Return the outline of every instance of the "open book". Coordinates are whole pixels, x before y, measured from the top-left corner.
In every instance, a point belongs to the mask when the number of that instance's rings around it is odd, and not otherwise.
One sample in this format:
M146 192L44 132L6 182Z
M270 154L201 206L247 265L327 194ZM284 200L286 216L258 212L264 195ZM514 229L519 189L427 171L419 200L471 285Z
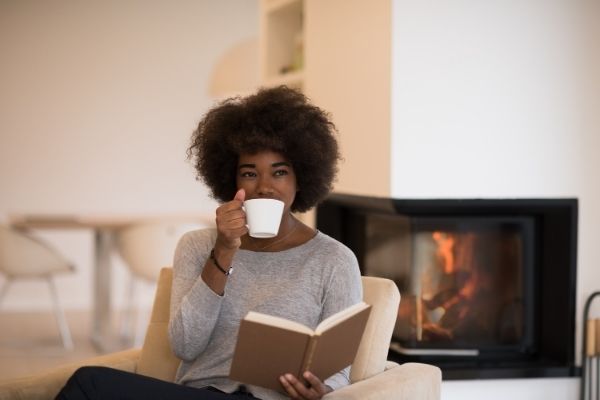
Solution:
M353 363L370 313L371 306L362 302L343 310L325 319L313 330L299 323L281 318L250 311L241 322L237 342L229 376L233 380L285 392L278 377L289 372L301 379L303 371L309 370L323 381Z

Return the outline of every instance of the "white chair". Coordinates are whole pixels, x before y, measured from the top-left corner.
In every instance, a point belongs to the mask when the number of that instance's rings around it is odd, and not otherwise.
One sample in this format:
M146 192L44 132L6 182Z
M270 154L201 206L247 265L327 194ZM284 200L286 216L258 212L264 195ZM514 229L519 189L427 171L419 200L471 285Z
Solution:
M166 219L162 220L150 221L133 224L118 231L116 235L116 247L120 256L127 266L129 273L129 281L126 288L124 317L121 324L121 335L126 341L135 346L141 346L145 332L144 328L147 324L147 319L140 316L140 309L139 296L136 295L139 283L155 286L159 276L161 268L173 264L174 251L179 240L186 232L208 226L209 224L193 223L177 220Z
M70 331L63 310L60 305L57 290L53 278L56 273L73 273L75 269L72 264L48 244L21 231L4 226L0 226L0 272L6 278L0 290L0 304L6 294L9 286L13 281L20 279L43 279L49 284L55 315L64 347L70 351L73 347L73 343Z

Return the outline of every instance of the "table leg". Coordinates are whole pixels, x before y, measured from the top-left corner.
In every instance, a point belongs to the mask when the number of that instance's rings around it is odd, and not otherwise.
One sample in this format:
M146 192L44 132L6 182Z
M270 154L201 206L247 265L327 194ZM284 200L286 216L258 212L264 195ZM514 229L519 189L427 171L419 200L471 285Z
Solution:
M95 229L94 258L94 272L93 290L92 341L95 347L102 353L111 351L110 345L111 331L111 307L110 300L111 266L110 257L112 245L112 235L110 230L100 229Z

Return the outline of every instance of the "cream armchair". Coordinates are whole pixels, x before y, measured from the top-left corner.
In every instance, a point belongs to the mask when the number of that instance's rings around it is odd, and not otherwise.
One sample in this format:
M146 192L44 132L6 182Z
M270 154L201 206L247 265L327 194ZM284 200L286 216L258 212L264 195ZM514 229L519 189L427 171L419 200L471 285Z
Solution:
M396 318L400 295L395 284L390 280L372 277L362 277L364 301L372 305L371 315L357 355L351 369L351 378L352 384L329 394L323 398L330 400L408 399L435 400L440 399L441 371L436 367L424 364L410 363L400 365L387 361L388 348ZM151 318L142 349L129 350L98 357L79 363L58 368L33 376L0 382L0 400L17 399L53 399L70 375L79 367L85 365L102 365L138 373L173 382L180 360L173 355L170 349L167 331L172 274L172 268L163 268L160 275Z

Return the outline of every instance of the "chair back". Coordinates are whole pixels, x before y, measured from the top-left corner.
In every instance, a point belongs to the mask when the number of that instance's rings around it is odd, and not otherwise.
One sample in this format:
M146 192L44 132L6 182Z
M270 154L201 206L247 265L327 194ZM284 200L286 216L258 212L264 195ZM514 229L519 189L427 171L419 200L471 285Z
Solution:
M161 268L172 265L174 253L179 240L187 231L208 227L204 224L185 222L174 220L159 220L133 224L118 231L116 240L118 252L132 273L137 277L153 282L158 280Z
M136 372L140 374L171 382L174 381L176 372L181 361L173 353L170 344L168 333L168 327L170 311L170 304L172 281L172 268L162 268L159 275L151 317L147 330Z
M394 282L388 279L372 277L362 277L364 301L372 306L370 316L356 357L351 369L351 382L356 382L378 374L384 370L391 338L397 315L400 298L400 294ZM176 372L181 361L172 352L168 335L168 329L172 280L172 268L164 268L160 271L152 313L142 350L137 372L141 374L168 381L174 381Z
M356 356L351 368L350 379L352 383L369 378L384 371L387 359L389 347L397 316L400 300L400 295L397 285L390 279L376 277L362 276L363 296L363 301L372 306L371 313Z
M31 277L44 276L57 272L67 272L73 270L73 266L55 250L49 245L34 237L12 228L0 225L0 272L11 278Z

